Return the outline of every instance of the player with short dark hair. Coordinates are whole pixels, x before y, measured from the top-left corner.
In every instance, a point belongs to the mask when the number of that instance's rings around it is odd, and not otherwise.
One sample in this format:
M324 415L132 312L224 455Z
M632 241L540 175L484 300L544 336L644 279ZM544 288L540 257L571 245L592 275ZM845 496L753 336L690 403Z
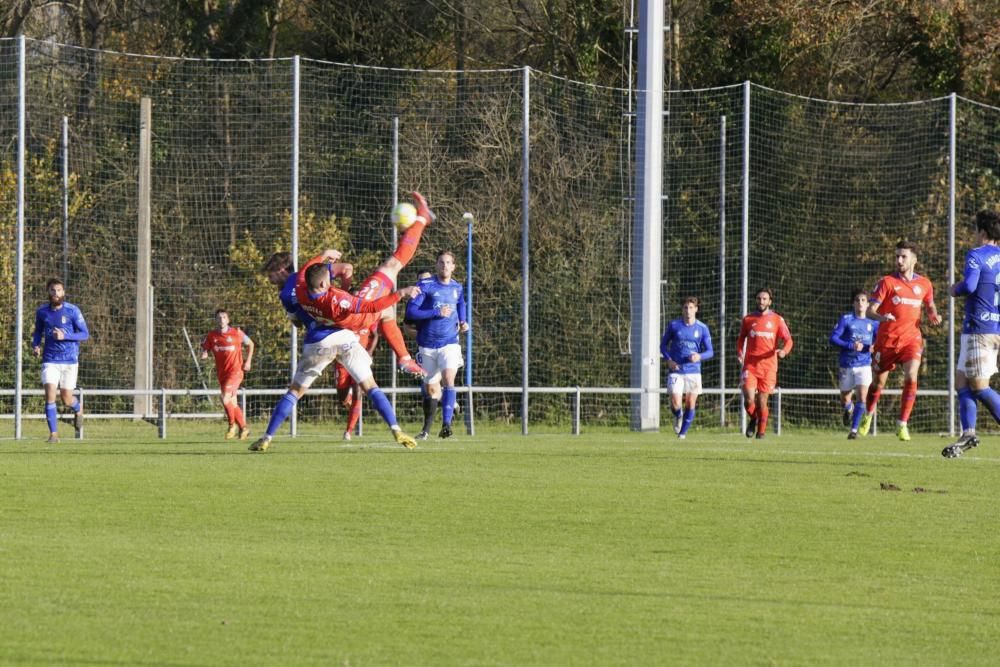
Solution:
M872 382L871 357L871 347L878 329L878 323L867 317L868 303L868 294L864 289L854 290L852 297L853 311L842 315L829 338L830 343L840 349L839 362L838 382L843 410L844 426L850 427L848 439L858 439L858 429L865 410L865 405L869 388ZM856 401L851 399L856 391Z
M694 419L697 400L702 391L701 363L715 357L709 328L696 317L701 303L698 297L690 296L683 299L681 306L682 317L672 320L668 325L661 339L660 352L669 370L667 383L671 398L671 408L674 419L674 431L680 439L684 439Z
M445 250L438 253L436 260L436 274L417 283L421 293L408 304L405 314L405 320L414 324L417 330L418 359L427 372L423 397L424 425L416 439L427 439L439 401L442 409L442 426L438 435L442 438L452 437L453 433L451 425L457 401L455 382L457 371L465 364L458 336L469 330L467 309L462 284L453 279L456 259L451 251Z
M59 278L53 278L47 281L48 302L36 310L32 344L34 355L41 357L41 380L45 394L45 414L50 433L48 443L59 443L56 398L58 392L63 402L74 414L73 426L78 434L82 430L83 412L81 404L74 396L77 381L79 361L79 344L89 338L89 331L82 313L78 307L66 301L64 284Z
M791 352L794 343L783 317L772 310L773 294L770 289L765 287L756 291L757 310L744 317L736 344L737 358L742 367L741 384L745 409L749 418L745 433L746 437L764 438L769 414L768 398L777 386L778 359L783 359Z
M243 413L238 402L238 390L244 379L244 373L250 371L255 346L253 340L238 327L230 327L230 317L227 310L220 308L215 313L217 327L209 332L203 340L201 358L205 359L211 351L214 358L224 411L228 422L228 428L225 436L227 440L238 436L240 440L246 440L250 433ZM247 346L247 356L243 358L243 346Z
M982 402L1000 424L1000 395L990 387L990 379L998 370L997 360L1000 353L1000 213L990 210L983 210L976 215L976 238L979 245L967 252L962 280L950 286L950 294L956 297L965 296L965 310L960 341L960 352L954 372L959 404L959 414L962 431L957 441L944 449L941 454L947 458L955 458L980 443L976 433L977 401Z
M902 239L896 244L895 255L896 271L880 279L870 297L868 316L880 323L872 350L872 369L875 376L874 389L869 392L866 404L866 411L859 425L858 434L868 434L875 409L890 372L900 365L904 374L904 383L896 432L900 441L909 441L908 420L916 400L918 376L924 346L920 325L922 309L926 308L930 323L937 326L942 321L934 302L932 281L914 272L918 255L916 243Z

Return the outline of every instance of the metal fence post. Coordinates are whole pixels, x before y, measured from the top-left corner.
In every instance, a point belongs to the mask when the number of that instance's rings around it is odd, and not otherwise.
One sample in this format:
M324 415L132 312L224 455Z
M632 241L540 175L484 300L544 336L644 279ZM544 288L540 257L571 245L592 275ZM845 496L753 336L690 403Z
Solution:
M24 35L19 35L18 40L18 107L17 158L16 252L15 287L16 296L14 349L15 357L14 437L19 440L22 436L22 420L21 416L23 396L23 360L24 258L25 181L26 127L26 48Z
M521 388L522 392L521 417L522 435L528 435L529 409L529 296L530 246L529 242L530 218L529 200L530 196L530 67L524 66L523 74L522 179L522 199L521 203L522 219L522 237L521 241L522 261L522 375Z

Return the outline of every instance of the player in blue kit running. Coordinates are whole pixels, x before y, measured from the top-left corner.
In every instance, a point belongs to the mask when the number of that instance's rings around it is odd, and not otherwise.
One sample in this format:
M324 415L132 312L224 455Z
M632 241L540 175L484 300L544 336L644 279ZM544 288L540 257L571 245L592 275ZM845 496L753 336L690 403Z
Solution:
M830 336L830 343L840 349L838 378L842 401L844 426L850 426L849 439L857 439L860 422L864 414L868 391L872 382L871 355L871 347L878 329L878 323L866 316L869 303L867 292L863 290L856 290L852 296L853 312L842 315ZM852 397L856 390L857 394L852 402Z
M959 413L962 432L958 440L944 449L941 454L947 458L955 458L980 443L976 434L977 400L985 405L996 421L1000 424L1000 395L989 386L990 379L998 370L997 362L1000 351L1000 239L1000 212L985 210L976 215L976 238L980 245L967 253L962 280L951 286L950 292L954 297L965 296L965 313L962 326L959 358L956 364L955 381L959 402Z
M694 419L697 400L702 390L701 363L714 357L714 352L708 327L696 318L700 303L696 296L688 296L682 302L682 317L671 321L662 337L660 350L670 372L668 376L667 383L671 398L671 408L674 419L674 431L680 439L684 439Z
M32 340L33 353L42 359L41 373L42 383L45 394L45 414L50 433L48 443L59 443L56 400L57 390L61 395L62 402L74 413L74 427L78 434L82 427L83 413L81 404L74 396L78 372L79 343L89 338L89 330L79 307L65 301L64 283L59 279L53 278L47 282L48 302L36 309L35 324Z
M442 408L442 426L438 437L447 438L453 434L451 426L456 404L455 378L458 370L464 363L458 335L469 330L467 312L462 285L452 278L455 268L454 254L447 250L439 253L436 260L436 275L419 281L420 294L407 305L405 319L417 328L418 360L427 373L423 400L424 424L416 439L426 439L431 428L439 400Z

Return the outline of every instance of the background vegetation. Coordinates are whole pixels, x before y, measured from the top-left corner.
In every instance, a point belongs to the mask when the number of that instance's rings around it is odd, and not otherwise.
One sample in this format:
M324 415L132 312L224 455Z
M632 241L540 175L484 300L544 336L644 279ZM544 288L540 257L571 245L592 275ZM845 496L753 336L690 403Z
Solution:
M461 70L528 66L579 81L621 86L634 54L624 28L638 21L638 5L631 0L524 0L509 3L492 0L376 0L360 3L349 0L115 0L9 0L0 12L0 37L20 34L93 48L166 55L223 58L283 57L293 55L339 62L392 67ZM999 80L1000 12L997 3L962 0L847 0L840 2L813 2L809 0L670 0L666 8L667 21L674 29L667 43L671 87L696 88L749 80L790 92L832 99L873 102L917 99L954 92L997 105Z
M288 378L287 330L273 293L255 269L270 252L289 247L292 71L288 60L198 60L302 55L301 256L331 245L344 246L364 276L390 244L385 214L392 196L390 137L394 118L400 127L401 187L427 190L442 217L404 281L429 264L437 248L464 249L463 209L476 211L477 384L520 385L522 74L516 67L531 65L531 385L628 386L629 364L632 140L627 78L634 48L625 31L632 9L620 3L526 2L506 6L472 3L227 1L177 2L79 0L72 2L21 0L3 6L2 30L89 48L30 42L28 274L45 276L61 268L59 118L68 116L71 130L71 292L97 326L81 365L81 382L88 387L129 387L132 369L131 335L138 99L154 99L154 277L157 307L156 384L173 387L200 387L183 332L197 343L221 302L235 310L260 344L253 386L278 387ZM930 247L923 264L940 288L947 274L947 99L916 107L827 106L788 93L867 102L909 101L953 92L996 105L998 9L991 3L883 2L854 3L756 2L670 3L668 166L664 245L664 314L670 316L679 297L694 290L711 300L719 275L718 189L719 117L729 117L727 182L731 220L740 216L742 90L685 91L750 79L784 91L753 87L751 283L771 283L804 353L792 356L782 382L789 387L832 386L826 334L853 286L869 286L888 266L886 249L901 235ZM959 102L959 220L999 199L997 110L964 100ZM16 52L11 41L0 42L0 124L3 128L0 235L13 240ZM702 315L718 336L733 340L739 304L739 226L727 231L727 321L709 303ZM926 386L943 387L949 371L944 331L931 340ZM627 398L587 398L584 414L611 421L627 415ZM533 405L552 420L569 414L564 398L537 397ZM482 401L492 417L512 418L517 403ZM30 281L28 308L43 299L39 281ZM319 59L409 69L393 70L330 64ZM12 322L0 332L4 350L13 346ZM155 53L194 59L130 57L121 52ZM10 382L14 360L5 354L0 372ZM705 382L715 384L720 366L711 364ZM858 285L841 285L830 276L847 276ZM0 293L8 304L14 292L9 284ZM729 385L738 374L729 354ZM958 229L960 247L971 237Z

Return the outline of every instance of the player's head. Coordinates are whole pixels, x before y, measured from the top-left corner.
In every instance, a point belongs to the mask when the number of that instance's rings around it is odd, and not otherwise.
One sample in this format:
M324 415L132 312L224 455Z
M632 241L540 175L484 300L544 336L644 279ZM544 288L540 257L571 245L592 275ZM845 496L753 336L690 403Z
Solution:
M852 294L852 305L857 316L862 317L867 310L868 306L868 294L866 290L858 288L854 290Z
M287 252L275 252L267 261L263 266L261 270L267 277L270 283L280 286L283 285L291 271L293 264L291 253Z
M1000 241L1000 215L997 211L984 209L978 212L976 216L976 225L977 231L982 232L987 240L996 241Z
M426 270L421 272L417 276L417 281L422 280L430 278L435 274L432 271Z
M897 270L901 273L909 273L914 269L917 262L918 248L916 242L904 239L896 243L895 258Z
M755 297L758 308L761 312L765 312L770 309L773 304L773 293L771 289L767 287L762 287L755 292Z
M455 258L452 252L448 250L443 250L438 253L436 260L436 271L439 278L446 280L450 279L455 269Z
M215 319L220 329L224 329L229 325L230 321L230 317L228 311L222 308L220 308L215 311Z
M682 300L681 307L682 316L686 321L690 322L695 319L700 306L700 299L695 296L687 296Z
M64 289L64 285L61 279L55 278L51 278L45 283L50 305L55 306L62 304L65 294Z
M328 265L321 263L311 265L307 270L305 274L306 282L310 291L317 293L324 292L328 290L330 286L330 270Z

